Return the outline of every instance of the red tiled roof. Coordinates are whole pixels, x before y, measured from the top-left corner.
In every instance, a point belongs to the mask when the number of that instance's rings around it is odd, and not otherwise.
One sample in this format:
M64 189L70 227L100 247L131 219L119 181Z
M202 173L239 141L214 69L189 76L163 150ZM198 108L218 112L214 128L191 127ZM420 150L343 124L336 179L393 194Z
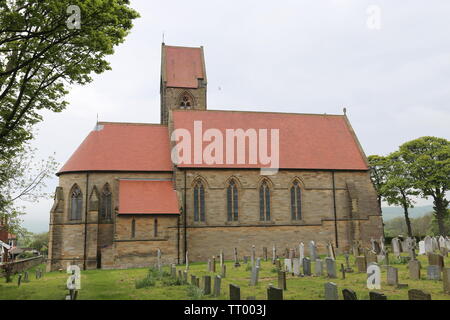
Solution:
M85 171L172 171L172 163L170 157L170 151L168 131L167 126L160 125L138 124L114 123L100 123L86 138L57 174L68 172Z
M198 88L198 79L204 79L205 77L202 48L167 46L163 45L163 49L164 51L163 66L165 74L165 79L167 87Z
M193 138L193 121L202 121L203 133L208 129L212 128L219 129L225 139L225 129L279 129L279 168L290 169L323 169L346 170L368 170L364 154L350 125L345 116L337 115L323 115L253 112L217 111L200 111L194 110L184 111L178 110L173 112L174 128L180 128L189 130ZM179 167L239 168L260 168L265 166L260 164L253 165L247 164L179 164ZM192 163L194 155L194 143L192 143L191 150ZM211 142L203 142L203 151L206 146ZM224 159L226 159L225 152L225 140L224 143Z
M119 185L119 214L179 214L179 209L177 196L171 181L160 181L138 180L120 180Z

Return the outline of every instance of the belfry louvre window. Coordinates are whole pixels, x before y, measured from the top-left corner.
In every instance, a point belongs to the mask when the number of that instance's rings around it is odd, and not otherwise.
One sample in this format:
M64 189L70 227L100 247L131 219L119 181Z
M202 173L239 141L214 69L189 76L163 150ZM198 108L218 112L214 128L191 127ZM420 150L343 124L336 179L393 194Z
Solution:
M76 185L75 185L72 190L71 195L71 200L70 205L71 203L70 212L70 220L81 220L82 207L83 197L80 188Z
M191 97L186 93L182 95L180 103L180 109L191 109L192 105L193 105Z
M205 193L203 184L200 180L195 184L194 189L194 221L200 221L204 222L205 220Z
M106 219L111 219L112 215L112 194L109 187L109 184L105 184L102 191L101 197L100 214L101 218Z
M227 215L228 221L238 221L238 192L235 180L231 180L227 188Z
M267 181L265 181L261 184L259 192L260 202L260 221L270 221L270 190Z
M294 182L290 189L291 203L291 216L292 220L301 220L301 190L298 181L294 181Z

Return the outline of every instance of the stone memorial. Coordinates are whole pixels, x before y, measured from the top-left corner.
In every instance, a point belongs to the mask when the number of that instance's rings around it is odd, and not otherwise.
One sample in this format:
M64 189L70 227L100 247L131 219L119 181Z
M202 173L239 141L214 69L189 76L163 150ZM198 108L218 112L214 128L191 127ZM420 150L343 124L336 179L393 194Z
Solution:
M393 286L397 286L398 284L398 269L391 266L387 266L387 284Z
M292 273L292 260L287 258L285 260L284 258L284 263L285 271L289 272L287 273Z
M423 241L424 241L425 247L425 254L430 253L434 252L433 251L433 242L431 237L430 236L426 236Z
M256 250L255 245L252 245L251 254L251 265L253 269L255 267L256 257Z
M283 300L283 289L272 287L274 286L269 286L267 289L267 299L270 300Z
M302 241L299 245L299 262L302 263L304 256L305 258L304 251L304 245Z
M381 289L381 270L379 266L375 264L372 264L368 266L367 271L367 288L370 290L377 289Z
M293 259L293 274L296 276L300 276L301 272L300 274L300 263L298 259Z
M221 288L221 277L218 275L217 274L214 278L214 288L213 295L216 297L220 296Z
M240 267L240 263L239 262L237 248L234 248L234 267Z
M227 265L223 264L221 270L221 278L225 278L226 276L226 266Z
M356 293L353 290L349 289L343 289L342 292L344 300L358 300L357 297Z
M441 267L437 265L429 265L427 268L427 279L430 280L441 280Z
M365 273L367 269L367 265L366 261L365 256L357 256L355 260L356 265L358 273Z
M408 299L411 300L432 300L431 298L431 294L428 293L421 290L415 289L412 289L408 290Z
M222 249L219 256L220 262L220 267L222 267L224 263L224 253Z
M203 276L203 294L206 295L210 295L211 293L211 276L207 275L205 276Z
M327 277L330 278L337 278L336 261L331 258L325 258L325 262L327 273Z
M336 284L332 282L327 282L329 283L325 283L324 288L325 286L325 300L338 300L338 291L337 286Z
M319 259L318 258L315 262L315 276L319 276L318 277L323 275L323 260Z
M188 271L189 269L189 258L188 251L186 251L185 258L185 270Z
M310 241L309 246L310 259L311 261L315 261L317 258L317 249L314 241Z
M283 271L278 271L278 288L283 290L287 290L286 283L286 273Z
M426 254L425 247L425 243L422 239L422 241L419 241L419 253L417 254L421 255L425 255Z
M260 267L256 266L252 269L250 285L252 286L256 286L258 284L259 272L259 268Z
M311 260L307 257L306 256L303 260L303 274L306 276L311 276Z
M428 264L431 265L436 265L443 269L444 266L444 257L440 254L432 253L428 253Z
M408 266L409 272L409 276L411 280L420 280L421 274L421 265L420 261L416 260L410 260Z
M276 247L274 243L272 250L272 262L274 265L277 258L276 253Z
M372 300L387 300L387 296L382 293L377 292L373 291L370 291L369 294L369 299Z
M240 287L236 285L232 284L230 284L229 287L230 296L230 300L240 300Z

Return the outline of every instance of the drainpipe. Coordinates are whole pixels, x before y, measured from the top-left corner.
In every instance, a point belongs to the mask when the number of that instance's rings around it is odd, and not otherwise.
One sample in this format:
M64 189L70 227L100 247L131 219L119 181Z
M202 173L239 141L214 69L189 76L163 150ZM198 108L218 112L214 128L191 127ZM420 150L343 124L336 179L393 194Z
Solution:
M339 248L338 237L338 232L337 219L336 200L336 195L335 180L335 176L334 171L332 171L332 175L333 193L333 197L334 215L335 235L335 238L336 248Z
M83 270L86 270L87 268L87 262L86 264L87 256L87 224L88 214L88 210L89 192L88 194L89 188L89 174L87 171L86 176L86 191L85 210L85 214L84 233L84 251L83 266Z

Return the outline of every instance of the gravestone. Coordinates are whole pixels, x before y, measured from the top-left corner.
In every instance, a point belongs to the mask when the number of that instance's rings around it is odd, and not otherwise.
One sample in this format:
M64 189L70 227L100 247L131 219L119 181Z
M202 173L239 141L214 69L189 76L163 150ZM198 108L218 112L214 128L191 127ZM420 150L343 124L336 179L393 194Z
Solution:
M197 286L197 277L195 275L191 275L191 284L195 286Z
M400 256L401 252L400 241L399 239L395 237L391 241L392 250L394 255L398 258Z
M385 294L373 291L370 291L369 294L369 299L372 300L387 300L387 296Z
M421 255L425 255L426 254L425 247L425 243L422 239L422 241L419 241L419 253L417 254Z
M315 276L322 276L323 274L323 260L319 259L318 258L315 262Z
M348 273L352 273L353 271L353 270L350 266L349 255L347 252L344 256L346 261L346 266L345 271Z
M290 259L285 259L284 262L285 269L288 273L292 273L292 260Z
M300 263L298 259L293 259L293 274L296 276L300 276Z
M278 259L275 260L275 265L277 270L281 270L281 261Z
M229 285L230 300L240 300L240 287L236 285L232 284Z
M283 290L287 290L286 283L286 273L283 271L278 271L278 288Z
M450 294L450 268L444 268L443 271L443 283L444 293Z
M328 255L328 257L332 258L334 260L336 259L333 245L330 241L327 245Z
M344 300L358 300L357 297L356 293L353 290L349 289L343 289L342 292Z
M431 300L431 294L428 293L421 290L415 289L410 289L408 292L408 299L411 300Z
M237 248L234 248L234 267L239 267L240 265L238 258L238 255Z
M304 245L302 241L299 245L299 260L300 264L302 262L304 257L305 257L304 252Z
M367 288L370 290L377 289L381 289L381 270L379 266L375 264L372 264L368 266L367 271Z
M252 269L250 285L252 286L256 286L258 283L259 272L259 268L260 267L256 266Z
M423 241L424 241L425 245L425 254L430 253L434 252L433 251L433 242L431 237L430 236L426 236Z
M310 241L309 246L310 259L311 261L315 261L317 258L317 249L314 241Z
M253 269L255 267L256 257L256 250L255 245L252 245L251 254L251 265Z
M360 273L365 273L367 269L367 266L365 256L357 256L355 260L355 262L357 267L357 271Z
M221 268L224 264L224 254L222 249L219 256L220 262L220 266Z
M221 277L218 275L216 275L214 279L214 288L213 295L216 297L220 296L221 282Z
M398 269L391 266L388 266L387 269L387 284L393 286L397 286L398 284Z
M186 251L185 258L185 270L188 271L189 269L189 260L188 251Z
M372 263L377 263L377 256L373 251L369 250L367 250L366 253L365 258L366 256L366 262L368 265Z
M264 261L267 261L268 259L268 252L267 247L263 247L263 255Z
M212 257L212 267L211 272L214 272L215 274L216 270L216 258L214 257Z
M427 267L427 279L430 280L441 280L441 270L440 266L436 265L431 265Z
M207 271L210 272L212 271L212 263L211 259L208 259L207 266Z
M270 300L283 300L283 289L272 287L274 286L269 286L267 289L267 299Z
M183 282L186 283L188 282L188 273L185 269L185 271L183 271Z
M274 243L272 250L272 262L274 265L277 258L276 253L276 247Z
M337 286L336 284L332 282L327 282L329 283L325 283L324 288L325 286L325 300L338 300L338 291Z
M203 291L204 295L208 295L211 294L211 276L207 275L205 276L203 276Z
M256 266L260 268L261 268L261 258L257 258L256 261Z
M327 273L328 278L337 278L336 261L331 258L325 258L325 261Z
M307 257L303 259L303 274L306 276L311 276L311 262L310 258Z
M413 280L420 280L420 276L421 265L420 261L416 260L410 260L408 266L410 279Z
M25 271L24 274L24 280L22 281L26 282L29 282L29 276L28 272Z
M444 268L444 257L440 254L432 253L428 253L428 264L431 265L436 265L440 267L440 268Z
M437 250L439 250L439 245L438 241L436 237L433 237L432 240L432 248L433 252Z
M439 248L439 249L446 248L446 239L442 236L440 236L438 240Z
M226 266L227 265L223 264L221 270L221 278L225 278L226 276Z

